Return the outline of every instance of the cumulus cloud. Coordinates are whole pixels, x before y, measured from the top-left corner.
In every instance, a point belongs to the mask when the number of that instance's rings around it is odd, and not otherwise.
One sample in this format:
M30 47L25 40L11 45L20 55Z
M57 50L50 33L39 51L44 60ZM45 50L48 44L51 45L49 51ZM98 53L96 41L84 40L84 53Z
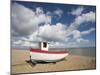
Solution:
M68 34L74 30L76 30L82 23L87 22L95 22L95 13L91 11L88 13L86 13L81 15L77 17L76 17L74 22L70 24L69 28L68 26L66 33L67 32L66 34Z
M74 39L80 38L85 35L87 35L93 32L94 30L95 32L95 28L90 28L90 29L83 31L80 32L79 30L75 30L70 34L72 34Z
M36 14L43 14L44 12L42 8L41 7L37 7L39 8L36 8Z
M89 13L83 14L82 15L77 17L75 20L77 24L80 24L84 22L91 22L89 21L94 22L95 20L95 13L91 11Z
M81 38L77 38L76 40L78 43L85 42L85 43L89 42L89 40Z
M83 7L78 7L78 8L71 11L71 14L77 16L81 15L84 9Z
M90 28L89 30L83 31L82 30L81 35L87 35L96 30L94 29L96 28Z
M72 33L74 39L80 38L81 36L81 32L78 30L74 30Z
M62 42L66 41L64 42L68 41L69 38L66 37L70 36L73 32L74 38L78 38L82 36L81 34L88 33L86 31L82 32L82 33L76 29L83 23L86 22L91 22L95 21L95 13L93 12L88 12L90 13L83 14L80 16L76 17L75 21L68 26L70 27L68 27L65 25L61 23L57 23L56 25L52 25L48 24L44 25L39 28L39 36L43 39L41 40L53 41L57 41L61 42L64 41ZM88 34L92 32L93 30L93 28L89 30L88 29L89 33ZM85 19L86 18L88 19Z
M55 24L57 25L52 25L48 24L40 27L39 32L39 36L44 39L48 41L61 41L59 42L64 41L65 41L66 37L66 33L65 35L66 30L66 26L60 23Z
M52 42L51 47L63 46L63 47L67 45L69 46L70 44L70 47L73 43L75 46L75 44L83 42L83 43L86 42L86 43L90 41L86 40L88 39L84 39L81 37L89 34L95 30L95 28L91 28L88 30L80 32L80 31L76 29L83 23L86 22L94 22L95 20L95 13L91 11L87 13L82 14L82 10L83 12L84 8L80 7L75 10L72 12L70 12L74 15L76 15L76 17L73 22L69 24L69 27L67 27L67 25L60 23L59 22L54 25L52 25L51 20L52 20L52 16L55 15L59 16L60 18L63 13L64 12L60 9L55 10L53 13L53 15L52 14L50 11L44 12L43 8L39 7L36 7L36 11L35 9L34 11L22 5L17 3L13 3L12 6L12 31L11 31L13 35L12 41L14 45L27 46L27 47L32 46L39 46L34 42L37 41L47 41ZM74 37L69 37L72 35ZM14 38L15 37L17 38Z
M13 28L12 34L16 35L14 34L19 35L28 35L32 33L36 30L37 30L39 24L45 23L43 24L47 23L51 23L51 17L45 14L44 13L43 9L39 7L36 8L36 11L32 11L32 10L22 5L17 3L13 3L12 6L12 17L11 15L12 21L12 30Z
M32 18L34 17L35 13L27 8L19 4L15 3L13 4L12 5L12 14L11 19L12 17L12 21L13 35L15 31L17 35L18 34L29 34L31 32L33 32L28 30L32 30L33 29L33 30L38 26L32 22ZM32 29L31 29L31 28L32 28Z
M32 47L38 47L38 43L36 42L34 42L34 43L30 41L27 39L27 42L26 40L18 39L19 40L15 40L12 42L12 46L18 47L16 46L23 47L29 47L27 48Z
M83 31L75 30L71 32L69 36L70 38L69 40L71 41L67 41L66 45L68 46L66 47L81 47L88 46L86 47L91 46L95 46L95 42L94 44L93 42L91 43L92 42L87 39L86 39L82 37L90 34L94 31L95 31L95 28L90 28L90 29ZM70 35L72 35L72 39L70 36ZM68 37L68 36L67 35L67 37Z
M54 14L58 16L60 18L62 16L63 12L61 9L56 9L54 12Z
M22 43L22 40L17 40L16 42L15 40L13 44L17 44L15 45L20 44Z
M49 46L52 48L61 48L59 47L65 48L67 43L57 42L50 42Z

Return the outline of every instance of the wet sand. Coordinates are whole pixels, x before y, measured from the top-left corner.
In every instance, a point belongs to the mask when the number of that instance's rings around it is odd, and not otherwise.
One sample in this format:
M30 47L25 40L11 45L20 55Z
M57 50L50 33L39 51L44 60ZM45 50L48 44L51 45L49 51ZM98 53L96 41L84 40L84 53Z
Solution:
M71 55L67 56L65 60L55 63L57 64L51 63L38 63L35 65L33 65L27 62L29 59L29 51L25 50L17 50L13 49L12 52L12 62L11 66L12 70L12 74L25 73L31 73L40 72L44 72L59 71L63 71L67 70L65 71L74 70L78 70L82 69L80 70L89 69L95 69L96 67L96 61L95 57L89 57L83 56L73 55L69 54Z

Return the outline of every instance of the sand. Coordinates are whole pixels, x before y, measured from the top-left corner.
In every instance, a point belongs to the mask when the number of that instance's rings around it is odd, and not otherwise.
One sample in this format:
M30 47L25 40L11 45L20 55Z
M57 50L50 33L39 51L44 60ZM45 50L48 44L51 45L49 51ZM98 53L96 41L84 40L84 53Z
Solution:
M29 60L29 51L25 50L17 50L13 49L12 52L12 61L11 66L12 70L12 74L27 73L43 72L45 72L58 71L62 71L77 70L91 69L95 69L96 67L96 61L95 57L89 57L83 56L73 55L69 54L71 55L67 56L65 60L55 63L57 64L49 63L37 63L36 65L32 65L32 64L25 62Z

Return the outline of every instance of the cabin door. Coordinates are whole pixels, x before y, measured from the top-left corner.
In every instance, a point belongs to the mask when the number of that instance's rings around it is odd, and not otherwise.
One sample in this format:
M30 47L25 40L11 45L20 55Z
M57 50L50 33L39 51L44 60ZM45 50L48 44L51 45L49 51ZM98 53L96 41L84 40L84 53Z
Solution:
M42 48L42 50L44 50L48 51L48 43L46 42L42 42L42 46L41 44Z
M45 42L43 42L43 47L46 48L47 47L47 43Z

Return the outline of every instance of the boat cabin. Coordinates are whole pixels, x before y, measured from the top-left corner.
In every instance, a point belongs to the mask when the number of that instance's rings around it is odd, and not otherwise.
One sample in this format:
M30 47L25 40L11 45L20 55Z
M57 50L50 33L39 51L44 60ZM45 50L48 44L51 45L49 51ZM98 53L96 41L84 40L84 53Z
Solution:
M48 50L48 42L40 42L40 46L41 50L49 51Z

